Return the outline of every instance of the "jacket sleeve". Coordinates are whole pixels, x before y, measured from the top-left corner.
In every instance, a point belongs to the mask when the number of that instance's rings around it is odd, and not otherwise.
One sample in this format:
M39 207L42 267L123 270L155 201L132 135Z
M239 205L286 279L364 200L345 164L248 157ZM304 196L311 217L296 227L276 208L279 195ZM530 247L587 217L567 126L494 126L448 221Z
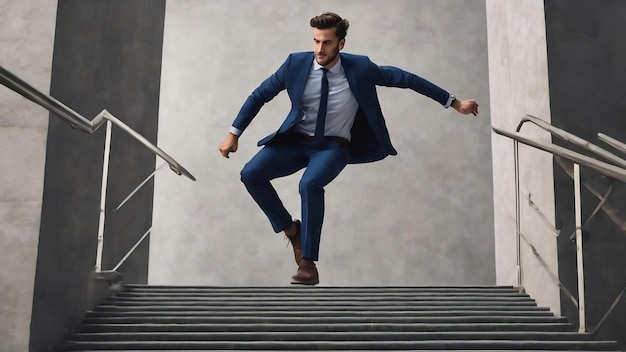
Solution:
M445 106L450 98L450 94L445 90L425 79L414 74L392 66L379 66L370 61L370 65L369 69L374 78L375 85L400 88L408 88L423 95L427 96Z
M289 64L291 58L291 54L277 71L261 83L262 84L252 92L244 103L239 112L232 125L243 132L248 126L263 106L263 105L271 100L280 92L285 89L285 72L286 68Z

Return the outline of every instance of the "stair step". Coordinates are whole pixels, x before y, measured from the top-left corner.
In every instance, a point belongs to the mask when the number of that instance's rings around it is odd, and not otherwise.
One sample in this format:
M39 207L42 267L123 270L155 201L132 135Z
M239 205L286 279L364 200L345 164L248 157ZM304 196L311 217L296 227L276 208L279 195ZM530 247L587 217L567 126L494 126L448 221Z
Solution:
M243 349L266 350L345 350L350 349L373 350L422 350L426 349L437 350L457 350L461 349L474 350L510 350L521 349L544 350L548 349L555 350L615 350L616 343L608 341L530 341L484 340L468 341L445 340L441 341L274 341L270 342L244 341L199 341L181 342L169 341L153 342L135 341L113 342L101 341L95 342L67 341L61 345L66 350L105 349L156 349L160 350L167 349L173 350L206 349L213 349L238 350Z
M138 317L161 316L175 314L178 316L205 316L209 315L213 317L254 316L275 317L280 316L287 317L291 316L300 317L321 317L325 316L344 317L355 317L360 316L375 317L398 316L414 317L429 316L437 317L450 316L546 316L554 316L550 311L494 311L472 310L450 310L432 311L406 310L384 311L354 310L295 311L257 310L244 310L223 312L198 308L199 309L163 309L163 307L154 307L154 310L134 310L127 309L119 311L115 310L93 311L86 314L87 317L115 317L119 316Z
M340 287L336 286L296 286L292 285L286 286L174 286L152 285L128 284L123 286L123 291L165 292L169 291L174 292L188 292L192 291L203 292L207 291L227 293L234 292L255 292L259 293L264 292L339 292L341 293L352 292L360 294L368 294L374 292L390 293L397 292L504 292L519 292L519 290L511 286L483 286L479 285L455 286L352 286L344 286Z
M118 324L84 324L81 328L81 332L164 332L173 331L206 332L265 331L290 331L325 332L392 331L399 332L403 331L426 332L469 331L570 331L574 328L570 323L487 323L451 324L442 323L436 324L377 323L315 324L260 324L256 325L244 324L166 324L144 323L138 324L120 323Z
M71 351L80 352L179 352L181 349L158 349L160 350L152 349L117 349L113 350L109 349L83 349L79 348ZM481 352L509 352L513 351L518 352L535 352L538 350L520 349L512 349L507 350L499 349L480 349ZM414 349L405 349L401 350L397 349L386 349L387 352L405 352L409 351L430 352L439 352L442 350L426 349L422 349L418 350ZM590 351L592 350L552 349L542 349L541 352L573 352ZM210 349L194 348L193 351L198 352L222 352L231 351L234 349ZM448 351L459 352L476 352L476 349L456 349ZM238 349L239 352L258 352L258 349ZM616 350L610 350L594 349L593 352L616 352ZM346 351L346 349L341 350L337 349L327 349L326 352L333 352ZM358 352L370 351L372 350L354 349L348 349L351 351ZM307 349L306 348L298 351L310 352L318 350Z
M246 317L218 317L204 316L198 317L178 316L174 314L169 316L149 317L85 317L83 323L146 323L150 322L157 323L211 323L215 324L226 323L264 324L275 323L311 324L320 323L423 323L560 323L566 323L567 319L563 317L494 317L484 316L462 317L318 317L314 318L306 317L262 317L258 316Z
M417 306L378 305L367 307L367 311L415 311L422 312L446 310L452 310L461 311L468 310L472 311L479 310L487 312L490 311L527 311L531 312L538 311L549 312L549 308L532 305L437 305L429 306L423 305ZM159 304L149 305L116 305L103 303L95 307L93 311L153 311L157 310L161 311L174 310L180 311L209 310L213 312L222 311L242 311L242 306L230 306L202 304L186 305ZM298 307L298 311L362 311L365 309L360 306L319 306L315 307ZM245 305L245 311L267 311L268 307L264 306ZM279 306L272 306L272 311L292 311L295 309L291 306L277 305Z
M204 300L165 300L161 301L147 300L123 300L107 299L101 304L110 305L128 306L155 305L194 305L237 306L241 307L248 306L287 306L292 307L311 306L321 306L325 307L336 306L345 307L382 306L425 307L459 305L468 306L481 306L485 305L496 306L537 306L534 301L477 301L461 300L455 301L441 300L419 301L414 302L406 301L387 301L383 302L369 301L345 301L341 300L325 301L308 300L274 301L240 301L216 300L212 301Z
M155 292L148 291L144 292L126 291L121 291L114 296L117 297L131 298L136 297L144 298L155 297L217 297L222 298L226 297L248 299L270 298L287 299L307 297L324 298L331 298L358 299L362 297L370 298L391 299L420 298L418 297L487 297L523 298L530 299L529 294L514 292L507 293L489 292L465 292L461 291L441 292L374 292L365 294L361 292L348 293L305 291L279 292L217 292L213 291L201 292L196 291L188 292L181 291Z
M239 287L163 286L126 285L117 294L103 301L85 316L78 332L70 335L57 347L57 351L136 351L179 351L183 350L206 351L230 350L249 351L269 350L328 351L440 351L444 350L465 351L617 351L616 341L594 341L593 335L574 332L574 326L564 317L555 316L548 308L538 306L531 297L512 286L340 287L271 286Z
M180 294L145 294L125 293L121 292L110 298L116 300L124 299L133 300L165 300L174 299L181 300L194 299L226 301L232 301L251 300L258 301L313 300L330 301L338 299L346 301L358 300L369 301L435 301L444 300L451 301L460 300L465 301L469 300L488 301L533 301L529 296L524 294L496 295L474 294L476 295L442 293L430 294L381 295L353 294L274 294L239 295L235 294L204 294L200 293Z
M571 332L429 332L400 332L392 331L378 332L374 331L354 332L317 332L308 330L304 332L111 332L83 333L70 335L68 340L73 341L178 341L263 341L356 341L408 341L455 340L472 341L476 340L539 341L587 341L591 340L591 335Z

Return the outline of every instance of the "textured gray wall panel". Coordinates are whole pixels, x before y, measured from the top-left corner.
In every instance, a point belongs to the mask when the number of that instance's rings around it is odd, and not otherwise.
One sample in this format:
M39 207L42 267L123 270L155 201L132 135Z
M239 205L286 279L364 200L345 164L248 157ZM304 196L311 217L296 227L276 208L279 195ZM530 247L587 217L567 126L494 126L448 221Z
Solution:
M43 186L46 138L48 123L48 112L1 85L0 86L0 246L0 346L1 351L28 352L34 281L39 233ZM57 0L22 1L18 0L1 0L0 8L0 64L45 92L49 89Z
M152 0L106 1L65 0L59 3L50 94L90 119L105 108L150 140L156 142L157 129L159 77L165 2ZM45 180L31 331L31 351L49 351L53 343L58 342L79 323L88 307L87 295L88 277L95 264L105 127L90 135L72 129L65 121L51 117L48 132ZM119 129L114 128L113 132L107 193L105 239L102 265L104 270L111 269L123 255L151 225L152 211L152 183L146 186L113 217L111 210L154 169L154 155ZM143 283L147 281L148 245L146 241L119 270L127 283Z
M485 7L483 1L341 1L295 2L283 0L261 1L213 1L183 0L167 2L158 139L161 145L182 160L199 179L195 184L163 171L155 179L155 201L149 282L156 284L287 284L295 269L291 252L282 236L273 234L268 222L239 182L239 170L257 152L256 141L276 129L288 111L289 102L284 92L264 107L240 140L239 151L226 161L216 150L246 97L260 82L276 70L290 52L312 50L310 18L325 11L335 11L352 22L344 51L367 55L379 65L394 65L419 74L463 98L476 98L481 104L481 116L473 119L442 108L439 104L408 90L379 88L379 95L390 132L400 155L372 164L350 166L326 188L326 212L319 264L322 285L482 284L495 283L490 137ZM295 218L299 218L298 174L275 182L278 191Z
M552 116L554 124L587 140L615 151L598 140L596 134L601 132L626 143L626 125L624 118L625 105L621 97L626 88L626 48L621 44L626 26L626 2L606 0L594 3L578 0L565 3L558 1L546 1L546 19ZM584 239L583 247L584 253L585 295L588 327L596 326L615 298L626 286L626 255L626 233L615 224L604 212L600 212L588 225L583 227ZM557 224L563 234L559 239L559 274L566 287L576 295L577 289L576 264L576 246L568 238L575 228L574 205L572 182L559 166L555 164L555 199ZM618 339L622 348L626 348L626 303L622 303L599 332L597 337ZM625 219L626 207L623 200L626 194L623 183L616 183L614 192L608 200L619 218ZM583 168L582 179L602 194L607 191L611 181ZM584 221L591 215L599 200L584 188L582 194L582 216ZM578 317L575 306L563 298L563 312L576 322ZM564 144L555 138L555 143Z

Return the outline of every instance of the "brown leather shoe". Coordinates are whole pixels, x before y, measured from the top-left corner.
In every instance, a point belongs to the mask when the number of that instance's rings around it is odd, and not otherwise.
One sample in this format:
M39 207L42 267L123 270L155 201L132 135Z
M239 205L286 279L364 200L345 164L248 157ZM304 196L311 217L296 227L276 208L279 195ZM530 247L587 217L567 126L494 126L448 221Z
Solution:
M294 222L296 226L296 233L292 236L286 236L293 248L294 253L294 257L296 264L300 264L302 258L301 251L301 222L298 220L294 221Z
M297 273L291 278L291 284L314 285L319 284L319 278L317 269L315 263L310 260L301 260Z

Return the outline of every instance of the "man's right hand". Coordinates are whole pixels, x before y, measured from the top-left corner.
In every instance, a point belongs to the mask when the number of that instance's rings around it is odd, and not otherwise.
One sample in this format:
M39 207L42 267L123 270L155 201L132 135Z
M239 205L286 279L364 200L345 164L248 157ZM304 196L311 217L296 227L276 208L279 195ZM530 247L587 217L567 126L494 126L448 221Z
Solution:
M219 148L218 148L223 157L228 158L230 153L233 152L233 153L237 151L238 143L238 139L239 137L231 133L228 133L227 137L220 143Z

